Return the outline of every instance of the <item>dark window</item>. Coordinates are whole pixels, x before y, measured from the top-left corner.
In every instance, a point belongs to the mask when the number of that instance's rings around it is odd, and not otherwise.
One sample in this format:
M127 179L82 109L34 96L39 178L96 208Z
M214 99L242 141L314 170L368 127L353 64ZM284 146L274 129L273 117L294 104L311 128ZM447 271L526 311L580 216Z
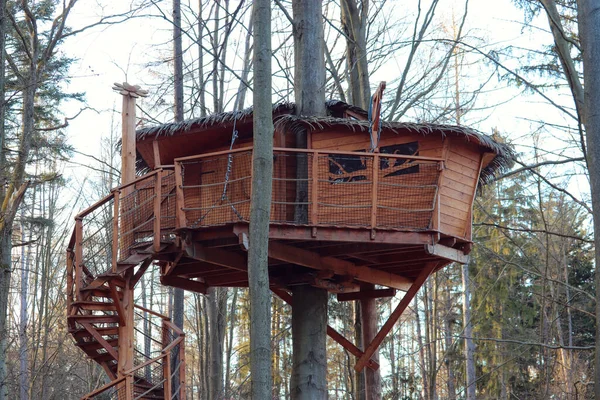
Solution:
M402 175L415 173L419 173L419 165L409 165L415 162L414 161L400 158L386 158L382 157L380 160L380 170L392 169L385 177ZM392 145L388 146L380 147L380 154L386 154L404 155L413 156L418 156L418 142L411 142L409 143Z
M329 171L330 175L329 179L332 183L361 181L367 179L366 175L356 174L357 172L368 169L364 157L358 156L329 154Z

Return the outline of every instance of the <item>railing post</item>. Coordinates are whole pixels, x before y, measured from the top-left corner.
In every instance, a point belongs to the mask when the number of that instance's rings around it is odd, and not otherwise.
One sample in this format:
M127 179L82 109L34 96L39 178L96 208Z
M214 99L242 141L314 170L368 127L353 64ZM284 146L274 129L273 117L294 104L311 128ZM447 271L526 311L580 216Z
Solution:
M112 272L115 273L117 272L117 267L119 247L119 239L120 235L119 228L120 202L120 191L116 189L113 193L113 208L113 226L112 249L112 261L111 259L112 267Z
M164 400L172 400L171 369L171 358L169 353L165 353L163 360L163 366L164 386L163 384L164 392Z
M126 376L124 383L125 385L125 400L133 400L134 388L133 376L131 375Z
M378 191L379 169L379 162L380 156L376 152L373 156L372 165L372 196L371 219L371 239L375 239L375 229L377 225Z
M71 315L71 306L73 298L73 255L72 250L66 250L67 268L67 277L66 275L67 283L67 307L68 315Z
M76 300L80 300L81 281L82 277L82 261L83 252L82 248L83 244L83 232L82 219L78 218L75 225L76 232L75 249L75 282Z
M179 346L179 363L180 361L179 368L179 400L186 400L186 394L185 387L186 389L185 370L185 337L182 333L181 337L182 339Z
M161 211L162 189L162 176L163 172L162 169L157 172L155 179L155 191L154 208L154 225L153 246L154 252L158 252L160 248L161 230Z
M176 228L182 228L187 226L185 212L183 211L184 203L183 183L182 166L182 161L178 162L175 162L175 169L176 191Z
M437 184L435 194L433 208L431 222L431 229L438 232L438 238L439 240L440 220L440 205L441 207L440 190L442 181L444 166L444 162L438 162L437 168L438 174Z
M311 224L314 228L318 223L318 186L319 170L318 166L319 152L315 151L313 154L312 169L312 184L311 201L312 205L311 220Z

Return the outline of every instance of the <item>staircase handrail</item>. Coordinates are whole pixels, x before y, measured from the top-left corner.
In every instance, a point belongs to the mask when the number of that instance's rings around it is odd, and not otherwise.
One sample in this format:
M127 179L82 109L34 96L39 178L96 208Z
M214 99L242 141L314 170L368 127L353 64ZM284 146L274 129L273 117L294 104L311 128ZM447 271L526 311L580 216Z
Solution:
M112 388L116 385L124 381L128 378L127 376L123 376L121 377L116 379L87 394L80 399L83 400L87 400L92 399L96 396Z

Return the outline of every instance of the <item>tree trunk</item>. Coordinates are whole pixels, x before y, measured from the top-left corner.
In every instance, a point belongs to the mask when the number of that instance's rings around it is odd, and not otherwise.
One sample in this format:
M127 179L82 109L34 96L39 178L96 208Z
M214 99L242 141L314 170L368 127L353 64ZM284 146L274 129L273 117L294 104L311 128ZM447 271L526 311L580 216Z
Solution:
M306 116L325 116L325 67L323 46L324 40L322 12L322 5L321 0L292 1L294 25L293 29L295 58L294 83L295 100L297 109L296 114Z
M353 305L354 305L354 335L355 343L359 344L363 344L363 332L362 309L360 301L355 301ZM355 387L355 396L356 400L366 400L366 391L365 384L366 386L365 368L361 371L356 371L354 374L356 384ZM355 358L355 363L358 362L358 358Z
M7 319L8 299L11 275L11 229L0 230L0 400L4 400L8 399L7 386L7 380L6 355L8 339Z
M372 298L360 300L361 315L362 313L362 325L363 348L364 350L374 338L378 332L378 317L376 299ZM365 400L381 400L381 375L379 370L375 371L369 368L365 368ZM367 284L363 290L375 290L375 285ZM378 362L379 362L379 353L377 350L371 358Z
M27 303L29 282L29 276L31 249L30 244L21 248L21 260L20 304L19 342L19 359L20 363L19 380L20 400L28 400L29 387L28 358L28 350L27 329L29 317ZM24 222L24 211L22 208L21 215L21 240L23 244L27 241L31 241L31 229L29 232L29 238L26 238Z
M207 115L205 95L206 81L204 75L204 50L202 46L203 35L205 27L205 22L202 15L203 9L203 0L198 0L198 59L197 63L198 67L198 82L199 84L198 91L200 114L201 118Z
M232 298L231 304L231 308L229 314L228 343L226 351L227 353L226 359L225 378L225 398L227 399L231 397L231 391L232 387L231 383L231 373L230 375L232 357L234 337L234 333L237 319L236 320L237 308L238 288L234 288Z
M174 63L174 122L182 122L184 119L184 109L183 104L184 100L183 85L183 60L181 22L181 11L180 0L173 0L173 29ZM180 288L175 288L173 298L173 323L182 330L184 325L184 290ZM180 362L178 351L174 351L172 356L173 378L173 382L179 382L179 370L178 366ZM173 396L179 391L179 384L172 384Z
M208 305L210 321L210 333L209 337L210 345L210 381L209 385L210 391L210 400L220 400L223 394L223 351L225 327L227 310L226 309L226 296L227 292L225 288L210 288L209 293Z
M253 50L251 44L250 38L253 36L254 22L253 14L252 13L249 19L248 30L244 46L244 62L241 75L242 81L240 81L238 91L236 96L234 110L240 110L244 109L246 95L248 88L245 82L248 82L248 78L251 67L251 63ZM257 87L256 83L253 84Z
M254 0L252 18L254 22L254 51L253 55L254 73L253 98L253 141L254 145L253 158L251 205L249 233L248 269L250 303L250 343L251 387L252 399L268 399L272 397L271 356L271 298L269 286L268 258L269 226L271 207L273 168L273 135L274 131L272 115L271 50L271 2L267 0Z
M600 116L598 109L600 102L600 28L600 5L597 1L587 0L578 0L578 12L579 30L583 53L584 81L584 110L586 134L588 168L590 180L594 226L595 258L595 265L600 266ZM596 323L595 359L594 388L595 398L600 398L600 323ZM596 268L595 278L596 294L596 321L600 321L600 268Z
M474 362L475 345L472 336L471 309L470 300L469 276L468 265L462 265L462 272L463 294L463 318L465 342L465 354L466 376L466 400L476 400L476 389L475 360Z
M326 338L327 318L327 292L322 289L299 285L292 289L295 301L292 314L293 362L290 390L291 400L323 400L327 398ZM325 74L323 21L321 0L292 1L294 48L295 53L294 88L297 114L305 116L325 116ZM297 179L307 179L308 164L305 156L297 160ZM308 185L304 182L296 187L296 198L300 203L308 200ZM308 221L308 208L296 208L296 218L300 221ZM297 147L304 148L308 146L306 132L297 135Z
M326 374L327 370L326 347L327 307L327 294L325 290L306 285L293 286L292 293L295 300L292 310L293 363L290 390L291 400L327 400L327 385Z
M371 95L370 90L366 42L366 25L369 1L365 0L360 1L361 7L360 11L356 0L342 0L340 4L341 8L341 18L343 30L346 35L346 56L350 78L350 91L352 99L352 103L366 110L369 108Z

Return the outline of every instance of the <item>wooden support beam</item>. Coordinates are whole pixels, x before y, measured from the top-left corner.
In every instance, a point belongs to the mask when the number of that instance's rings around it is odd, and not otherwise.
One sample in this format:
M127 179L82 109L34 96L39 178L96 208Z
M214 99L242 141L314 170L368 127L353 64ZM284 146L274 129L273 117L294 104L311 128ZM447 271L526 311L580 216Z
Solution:
M396 293L396 289L390 288L385 289L381 289L365 290L357 292L347 293L341 293L337 294L337 301L347 301L367 299L371 299L387 297L393 297Z
M172 392L171 369L171 354L167 353L163 360L163 376L165 377L165 381L163 385L164 393L164 400L172 400L172 395L171 390Z
M378 348L410 303L420 288L429 276L435 269L438 265L438 263L431 263L426 265L390 316L374 338L366 348L363 355L359 359L355 367L355 371L361 371L367 365L370 358Z
M386 286L405 291L409 290L413 282L408 278L367 267L359 267L350 262L331 257L322 257L317 253L276 242L270 242L269 247L269 257L295 264L319 270L330 270L339 275L348 275L359 281Z
M201 261L241 271L247 271L247 264L246 257L243 255L216 248L207 248L196 242L189 243L187 240L184 244L184 249L188 257Z
M119 293L118 292L117 287L112 280L108 282L113 302L116 308L117 313L119 317L119 324L122 326L126 326L125 310L124 310Z
M91 335L95 338L97 342L103 346L106 350L115 360L119 360L118 354L114 347L110 345L96 329L90 323L86 322L79 321L78 323Z
M402 243L405 245L425 245L434 243L434 234L431 232L426 232L386 231L382 230L378 231L375 238L371 239L371 229L351 229L319 226L314 237L312 227L300 226L281 225L270 223L269 236L270 239L318 241L326 241L356 243L382 243L395 244ZM248 233L248 223L236 223L232 229L237 236L243 232Z
M470 257L466 255L460 250L452 248L439 244L425 246L428 254L437 256L445 259L463 264L468 263Z
M330 337L356 357L360 357L364 354L362 351L347 339L328 324L327 329L327 333L329 337ZM292 295L282 289L272 287L271 290L279 297L285 302L292 307ZM367 362L366 366L371 369L376 370L379 368L379 364L373 360L369 359Z
M160 279L161 283L168 286L171 286L199 293L206 294L207 292L208 286L201 282L193 280L182 278L175 276L166 276L162 275Z
M132 279L131 283L134 288L135 286L139 280L148 268L152 262L152 259L148 258L150 259L145 260L133 276Z
M156 254L160 251L161 245L161 214L162 192L162 181L163 171L159 170L155 176L154 191L155 198L153 203L153 214L154 218L153 225L153 250Z

